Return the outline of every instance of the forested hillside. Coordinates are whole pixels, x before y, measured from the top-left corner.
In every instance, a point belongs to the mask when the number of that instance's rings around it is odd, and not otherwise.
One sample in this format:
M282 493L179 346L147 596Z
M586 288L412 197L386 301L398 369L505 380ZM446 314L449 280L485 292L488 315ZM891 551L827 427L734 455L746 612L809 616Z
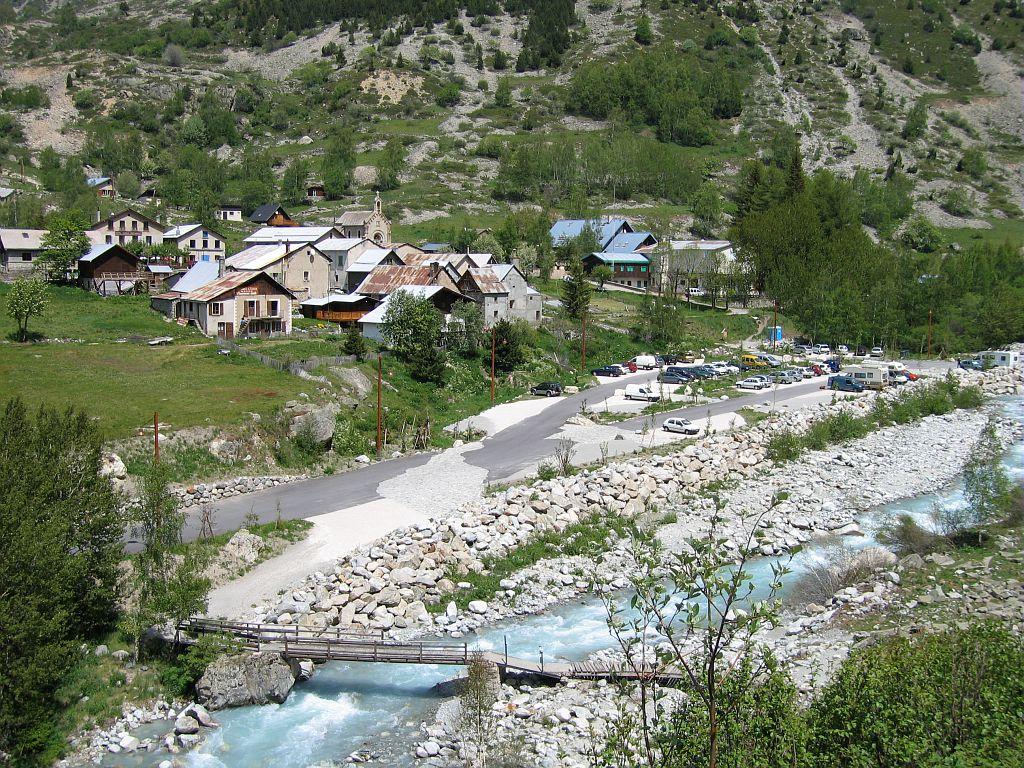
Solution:
M568 0L230 0L194 4L126 1L4 4L0 101L0 184L26 190L16 204L2 205L4 224L38 225L56 207L91 218L98 207L119 207L151 187L159 197L154 213L170 220L209 219L218 202L237 202L245 208L280 199L301 219L328 220L342 210L363 205L380 188L398 238L460 240L463 229L493 227L517 208L529 207L549 215L624 214L661 236L734 236L754 243L751 195L779 203L759 180L790 171L795 149L807 177L824 170L848 186L850 248L828 258L855 259L859 249L880 249L878 258L913 273L923 261L938 270L957 249L1020 244L1024 236L1024 111L1020 102L1024 8L1013 0L853 0L808 2L675 0L572 3ZM122 199L100 205L85 185L85 176L112 176ZM329 200L309 207L303 189L310 179L324 183Z

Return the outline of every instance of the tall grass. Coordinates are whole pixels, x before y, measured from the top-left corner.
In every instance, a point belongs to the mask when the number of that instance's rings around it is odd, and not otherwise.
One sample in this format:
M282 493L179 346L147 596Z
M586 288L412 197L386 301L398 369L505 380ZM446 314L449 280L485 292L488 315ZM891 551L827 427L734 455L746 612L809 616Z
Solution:
M881 427L911 423L927 416L947 414L955 410L979 407L984 401L984 395L977 386L962 386L951 374L942 379L904 392L895 398L876 398L869 413L859 418L844 410L816 421L802 434L787 430L781 431L772 436L767 445L767 458L780 463L795 460L805 450L823 450L829 446L860 438Z

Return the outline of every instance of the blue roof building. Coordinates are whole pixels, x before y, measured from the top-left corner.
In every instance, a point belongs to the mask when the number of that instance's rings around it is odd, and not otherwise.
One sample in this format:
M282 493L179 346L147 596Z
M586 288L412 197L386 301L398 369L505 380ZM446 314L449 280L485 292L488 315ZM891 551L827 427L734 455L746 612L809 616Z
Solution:
M559 246L578 237L588 228L592 229L596 233L598 242L602 250L606 249L609 243L618 235L624 232L628 233L633 232L631 225L623 219L579 219L577 220L560 220L555 222L550 229L550 234L553 246Z
M633 253L648 248L652 248L657 245L658 241L650 232L621 232L612 239L603 249L605 252L622 253Z

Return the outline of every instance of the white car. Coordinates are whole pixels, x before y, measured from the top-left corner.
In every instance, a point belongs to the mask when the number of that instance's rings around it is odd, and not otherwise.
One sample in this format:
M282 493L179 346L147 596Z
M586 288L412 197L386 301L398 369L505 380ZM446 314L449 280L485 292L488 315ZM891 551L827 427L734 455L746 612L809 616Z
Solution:
M884 356L884 351L882 347L877 346L870 349L870 357L878 357L880 358Z
M702 297L706 295L705 289L698 287L690 288L688 292L689 296Z
M700 433L700 428L694 425L687 419L679 417L667 418L662 427L665 431L685 434L690 435L696 435Z
M845 345L839 345L837 348L837 353L840 355L849 355L849 348Z
M816 344L813 349L814 354L827 356L831 354L830 346L826 344Z
M738 382L735 386L741 389L746 389L759 390L768 388L772 385L766 378L758 376L753 376Z
M716 371L720 375L725 375L739 373L740 369L736 366L723 361L711 361L713 362L706 363L706 365Z

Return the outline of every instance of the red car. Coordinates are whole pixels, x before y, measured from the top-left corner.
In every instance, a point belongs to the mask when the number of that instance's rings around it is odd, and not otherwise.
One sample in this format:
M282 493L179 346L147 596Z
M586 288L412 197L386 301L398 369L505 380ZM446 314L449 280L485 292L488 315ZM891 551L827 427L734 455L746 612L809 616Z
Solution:
M908 370L903 370L901 373L910 381L917 381L920 377L919 375Z
M638 372L637 366L635 362L631 361L627 361L619 364L623 367L627 369L632 373Z

